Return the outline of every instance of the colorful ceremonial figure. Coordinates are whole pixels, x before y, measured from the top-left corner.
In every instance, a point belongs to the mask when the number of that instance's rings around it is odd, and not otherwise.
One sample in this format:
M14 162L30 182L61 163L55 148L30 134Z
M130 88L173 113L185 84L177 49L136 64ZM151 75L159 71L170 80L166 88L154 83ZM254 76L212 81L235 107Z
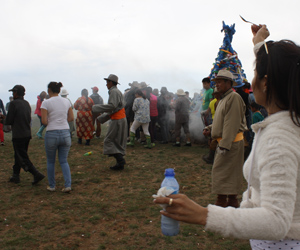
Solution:
M123 170L126 163L123 157L125 154L127 139L127 123L125 111L125 103L123 95L121 91L117 87L118 82L118 78L116 75L110 74L108 78L104 78L106 81L106 85L108 89L109 97L107 104L98 104L93 106L93 112L103 113L97 118L102 124L110 119L110 122L106 136L104 140L104 147L103 149L104 155L113 156L117 161L116 165L109 168L112 170Z
M214 66L211 71L210 78L212 82L211 83L213 86L214 84L213 80L217 75L220 69L226 69L232 73L233 73L235 81L238 85L242 83L246 78L246 74L245 76L244 71L242 68L242 64L238 57L237 52L233 50L231 43L233 38L233 36L235 33L235 24L234 24L230 26L226 25L223 20L223 29L221 30L225 35L223 41L223 45L220 47L217 58L215 60Z
M218 104L218 107L215 113L213 124L205 128L211 132L211 138L219 141L214 160L212 172L212 193L219 195L215 204L224 207L229 206L238 207L237 195L240 191L242 178L242 169L244 161L244 147L243 132L247 129L245 115L245 105L239 94L235 93L232 89L232 84L234 84L233 75L228 70L220 70L215 80L217 90L222 94L221 99Z
M83 89L81 93L82 97L78 98L74 105L74 109L78 110L77 114L76 123L76 128L78 140L78 144L82 144L82 139L83 137L86 141L85 145L90 145L90 141L93 137L94 128L93 121L92 111L92 107L94 103L92 99L88 97L88 93L87 89Z

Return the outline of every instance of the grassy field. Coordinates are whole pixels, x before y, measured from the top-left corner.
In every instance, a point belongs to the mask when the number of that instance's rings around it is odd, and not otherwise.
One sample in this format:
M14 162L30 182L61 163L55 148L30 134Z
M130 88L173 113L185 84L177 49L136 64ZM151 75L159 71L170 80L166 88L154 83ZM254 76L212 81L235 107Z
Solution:
M180 192L186 194L197 202L205 206L215 200L215 196L210 194L210 183L211 165L205 164L201 157L209 150L196 145L190 147L173 148L171 144L159 145L150 150L138 144L133 148L128 148L126 158L127 164L125 170L121 172L114 172L109 170L109 166L114 165L114 160L102 154L103 140L106 127L104 124L101 139L92 139L91 146L77 145L76 136L72 138L72 145L69 155L69 164L71 169L73 190L69 195L59 191L63 186L63 179L61 169L57 161L56 168L57 192L50 192L46 191L47 181L46 177L38 186L31 186L32 178L31 174L21 171L21 184L8 183L8 178L12 173L13 157L14 153L11 141L11 134L5 134L5 146L0 148L1 161L0 192L0 250L23 249L160 249L250 249L249 241L224 238L217 234L205 231L204 227L182 223L180 234L174 237L166 237L161 234L160 227L160 207L153 204L151 195L156 193L164 177L164 169L170 167L175 169L177 179L180 185ZM35 136L39 125L38 121L34 117L32 126L33 136L29 149L29 156L36 167L46 175L46 159L43 141ZM82 155L89 151L93 151L93 155L87 156Z

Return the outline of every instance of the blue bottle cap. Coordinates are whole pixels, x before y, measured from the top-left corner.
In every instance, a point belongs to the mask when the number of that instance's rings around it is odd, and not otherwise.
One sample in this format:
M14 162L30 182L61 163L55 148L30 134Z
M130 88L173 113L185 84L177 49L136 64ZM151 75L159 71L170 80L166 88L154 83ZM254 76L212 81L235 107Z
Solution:
M169 169L165 169L165 171L164 175L167 176L175 176L175 173L173 168L167 168Z

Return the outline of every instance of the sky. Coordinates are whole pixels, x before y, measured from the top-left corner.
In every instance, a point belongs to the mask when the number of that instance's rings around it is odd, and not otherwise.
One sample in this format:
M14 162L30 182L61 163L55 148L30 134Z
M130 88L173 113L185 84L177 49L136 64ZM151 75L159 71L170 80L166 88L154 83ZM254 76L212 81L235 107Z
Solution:
M106 103L108 98L106 83L103 79L110 74L116 74L119 78L119 88L122 92L129 87L128 84L134 81L145 82L153 88L167 87L170 92L175 92L180 88L190 92L191 96L202 89L202 79L209 75L225 34L221 32L223 20L228 25L235 24L236 33L233 37L232 47L237 52L248 80L253 80L254 58L252 40L251 25L242 21L239 16L258 24L266 24L271 34L268 40L290 39L300 45L300 20L299 15L300 1L296 0L275 1L265 0L244 1L240 0L216 1L186 0L70 0L0 0L0 97L6 104L10 95L9 89L18 84L22 84L26 90L25 99L34 105L40 92L47 91L47 84L51 81L61 81L69 93L69 97L74 103L81 94L81 90L85 88L91 93L91 88L97 85L100 94Z

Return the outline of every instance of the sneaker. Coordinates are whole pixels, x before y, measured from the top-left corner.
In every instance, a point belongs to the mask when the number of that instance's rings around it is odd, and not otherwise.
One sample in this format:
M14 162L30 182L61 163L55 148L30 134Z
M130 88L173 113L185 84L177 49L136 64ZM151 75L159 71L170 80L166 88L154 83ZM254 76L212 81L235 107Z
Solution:
M176 147L180 147L182 145L179 143L174 143L173 146Z
M66 187L62 189L62 192L65 193L69 193L71 191L71 187Z
M50 186L47 186L47 190L51 192L54 192L55 191L55 187L51 188Z
M4 146L4 142L1 142L1 146Z

